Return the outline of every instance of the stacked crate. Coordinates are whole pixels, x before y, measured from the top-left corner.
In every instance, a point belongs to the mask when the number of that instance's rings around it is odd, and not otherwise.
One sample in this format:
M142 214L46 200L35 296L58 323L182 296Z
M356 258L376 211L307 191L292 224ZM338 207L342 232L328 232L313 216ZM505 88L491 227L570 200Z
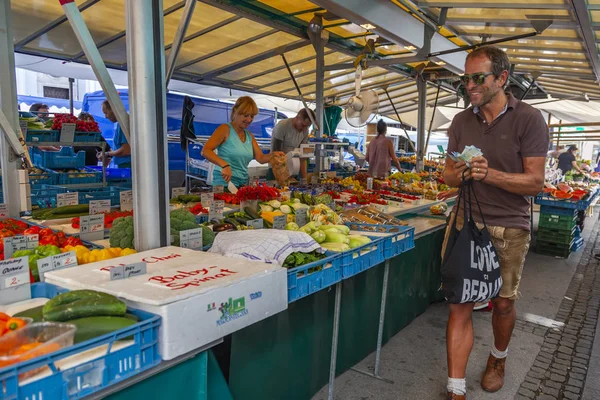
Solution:
M575 251L581 247L583 240L580 236L579 228L577 225L577 210L572 209L542 206L540 212L540 217L538 230L536 240L537 252L541 254L558 257L568 258L571 252Z

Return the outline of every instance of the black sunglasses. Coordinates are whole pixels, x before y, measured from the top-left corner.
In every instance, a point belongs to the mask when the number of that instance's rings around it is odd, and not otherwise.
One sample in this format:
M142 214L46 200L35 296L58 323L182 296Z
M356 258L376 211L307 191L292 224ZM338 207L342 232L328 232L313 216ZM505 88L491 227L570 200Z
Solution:
M493 75L493 72L488 72L484 73L476 73L468 75L461 75L460 79L463 85L467 86L468 85L470 80L472 79L475 84L479 85L483 84L487 76Z

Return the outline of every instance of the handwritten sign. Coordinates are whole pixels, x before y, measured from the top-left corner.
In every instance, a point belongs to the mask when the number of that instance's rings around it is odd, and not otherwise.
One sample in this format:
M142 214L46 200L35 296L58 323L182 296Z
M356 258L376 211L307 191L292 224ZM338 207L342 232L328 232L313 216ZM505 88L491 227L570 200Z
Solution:
M367 190L373 190L373 178L367 178Z
M278 229L282 230L286 228L285 227L287 223L287 217L286 215L282 215L280 216L275 216L273 222L273 229Z
M211 204L209 211L209 220L211 220L214 218L219 219L223 218L224 202L223 200L214 200Z
M110 280L118 280L125 279L136 276L146 274L147 272L147 266L146 262L139 262L115 267L110 269Z
M8 208L7 204L3 203L1 203L0 206L0 220L5 220L9 218L8 212Z
M132 211L133 209L132 193L131 189L126 191L121 191L120 194L120 205L121 211Z
M185 187L175 187L177 188L172 188L171 193L171 198L174 198L178 196L185 195Z
M201 203L203 207L210 207L211 204L214 199L214 193L210 192L212 193L201 193Z
M224 191L224 186L220 185L215 185L217 186L213 186L213 192L216 193L223 193Z
M301 227L307 224L308 223L308 219L307 214L305 210L300 209L297 213L296 211L296 224L297 224Z
M254 229L262 229L264 223L262 218L258 219L251 220L246 222L247 227Z
M203 246L203 228L194 228L196 229L191 229L180 232L180 247L185 248L196 250L202 250Z
M79 193L77 192L71 192L67 193L61 193L57 194L57 207L70 206L79 204Z
M92 215L84 216L80 217L80 239L90 241L100 240L104 239L104 217L103 213L98 215Z
M23 250L27 249L27 239L21 235L16 236L3 238L4 250L4 258L9 259L16 251Z
M26 242L26 248L29 249L35 249L38 247L39 243L39 235L37 234L30 234L32 235L27 235L25 236Z
M72 123L63 123L62 126L60 134L60 142L63 143L73 143L75 139L75 136L76 124Z
M78 265L75 251L70 251L62 254L52 256L37 260L38 270L40 278L40 281L45 282L45 274L52 271L73 267Z
M0 305L4 305L29 299L31 296L29 269L28 261L29 257L28 256L0 261Z
M92 215L100 214L109 213L111 208L111 201L109 200L93 200L89 202L89 214Z

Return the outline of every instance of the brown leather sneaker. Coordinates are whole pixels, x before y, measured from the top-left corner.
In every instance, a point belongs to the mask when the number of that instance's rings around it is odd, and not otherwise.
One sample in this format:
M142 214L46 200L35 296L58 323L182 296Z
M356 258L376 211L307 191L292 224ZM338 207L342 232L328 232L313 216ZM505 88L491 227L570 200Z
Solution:
M451 392L447 392L447 395L446 400L466 400L466 396L464 395L459 395Z
M490 354L487 364L486 370L481 381L481 385L484 390L488 392L495 392L501 389L504 385L505 365L506 358L500 359L495 358L494 356Z

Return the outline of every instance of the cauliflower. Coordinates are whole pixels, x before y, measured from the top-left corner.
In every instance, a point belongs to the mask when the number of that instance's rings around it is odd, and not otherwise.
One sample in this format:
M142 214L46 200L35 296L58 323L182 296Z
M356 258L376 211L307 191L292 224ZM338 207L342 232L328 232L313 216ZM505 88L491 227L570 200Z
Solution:
M134 237L133 216L128 216L115 219L110 230L109 238L110 246L114 248L134 248Z

